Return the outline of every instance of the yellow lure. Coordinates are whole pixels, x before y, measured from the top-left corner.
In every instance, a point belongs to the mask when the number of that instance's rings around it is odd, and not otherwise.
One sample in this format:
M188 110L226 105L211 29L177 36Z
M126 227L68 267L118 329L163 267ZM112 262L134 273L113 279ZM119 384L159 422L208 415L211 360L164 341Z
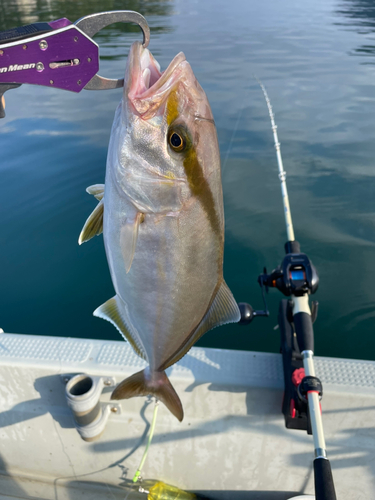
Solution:
M159 481L150 488L149 493L147 499L150 500L198 500L195 494L187 492L173 486L168 485L160 481Z

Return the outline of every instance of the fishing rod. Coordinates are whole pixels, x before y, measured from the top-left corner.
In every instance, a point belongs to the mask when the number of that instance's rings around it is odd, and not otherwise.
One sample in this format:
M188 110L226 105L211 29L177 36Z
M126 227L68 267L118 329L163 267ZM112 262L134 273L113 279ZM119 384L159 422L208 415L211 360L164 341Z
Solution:
M285 247L285 255L280 265L268 275L266 269L258 278L258 282L261 287L265 307L265 311L255 311L248 303L240 303L241 318L240 324L247 325L257 316L269 316L264 290L268 292L269 287L276 288L289 298L280 301L278 323L280 328L285 390L282 410L287 428L306 430L308 434L312 434L314 445L314 480L316 500L337 500L330 463L327 456L321 413L320 401L323 393L322 383L315 374L314 359L314 337L313 324L317 316L318 302L312 301L310 310L309 295L314 294L318 288L319 280L315 267L306 254L301 253L300 244L295 238L286 183L286 173L284 169L273 111L267 92L263 84L257 80L264 94L271 120L279 172L287 236Z

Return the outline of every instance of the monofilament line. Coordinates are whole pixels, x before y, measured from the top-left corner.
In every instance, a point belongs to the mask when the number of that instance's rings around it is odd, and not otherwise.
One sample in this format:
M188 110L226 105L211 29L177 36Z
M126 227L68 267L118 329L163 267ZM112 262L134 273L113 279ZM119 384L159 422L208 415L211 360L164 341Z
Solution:
M242 114L243 108L243 106L238 114L236 124L232 134L231 138L226 154L222 169L222 174L223 174L226 167L228 161L229 155L231 151L233 143L238 127L241 116Z
M271 122L274 138L277 159L279 171L279 177L281 185L282 196L283 202L286 227L288 241L294 241L295 239L291 215L288 195L286 183L286 173L284 169L281 155L280 144L278 139L277 130L277 125L275 124L273 111L269 97L265 88L261 81L255 77L261 88L263 92L267 105Z
M148 441L139 466L133 478L133 482L135 483L140 479L140 475L146 459L147 457L148 452L153 436L155 428L159 402L156 398L155 405L153 415Z

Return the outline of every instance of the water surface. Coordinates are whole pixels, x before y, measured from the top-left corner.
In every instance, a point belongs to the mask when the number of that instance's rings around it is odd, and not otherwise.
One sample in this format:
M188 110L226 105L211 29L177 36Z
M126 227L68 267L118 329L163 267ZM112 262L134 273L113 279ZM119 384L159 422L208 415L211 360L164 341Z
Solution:
M164 69L177 52L183 51L207 94L214 114L221 148L226 220L225 277L237 300L250 302L255 308L263 307L257 277L265 265L270 270L281 262L286 238L273 138L265 102L253 74L265 83L274 108L285 167L296 237L317 268L322 282L315 298L321 303L315 328L317 355L375 359L375 164L375 10L371 1L339 0L308 0L304 2L265 0L148 1L117 1L1 0L0 5L0 31L39 20L48 21L67 16L72 22L87 14L105 10L134 9L146 16L151 28L150 48ZM104 182L106 151L114 112L122 91L68 93L49 88L25 86L7 93L7 116L0 124L0 199L1 206L0 229L0 326L8 332L99 338L119 340L118 332L109 324L92 316L93 309L114 295L100 236L79 248L77 239L85 220L94 207L94 200L84 192L88 185ZM278 352L277 311L280 294L273 290L268 299L272 317L256 319L248 329L232 325L210 331L198 343L204 346ZM101 51L101 74L111 77L122 77L131 42L141 38L138 27L116 24L96 35Z

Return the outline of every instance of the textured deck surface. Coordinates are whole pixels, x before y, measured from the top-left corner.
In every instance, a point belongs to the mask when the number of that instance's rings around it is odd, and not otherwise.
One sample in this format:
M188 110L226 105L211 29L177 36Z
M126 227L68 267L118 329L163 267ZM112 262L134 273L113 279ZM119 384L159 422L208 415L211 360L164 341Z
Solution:
M13 334L2 334L0 338L0 360L2 365L13 364L15 358L20 365L35 365L56 368L56 363L67 369L84 367L86 371L116 370L133 373L147 365L134 353L129 344L122 342L101 341ZM250 385L254 384L263 387L281 388L283 384L282 377L282 363L281 356L277 354L203 348L193 348L184 358L169 371L174 378L197 378L201 381L230 383ZM316 370L326 388L358 393L359 392L375 394L375 362L358 360L315 357Z
M117 382L145 366L126 343L23 335L0 334L0 484L0 496L73 499L88 495L92 498L147 498L136 493L128 494L126 488L137 467L144 448L144 436L152 416L153 406L143 397L121 402L122 412L111 416L106 428L99 440L91 443L83 442L74 427L71 413L66 404L63 378L79 373L116 377ZM312 462L313 458L312 438L303 432L285 429L281 408L283 379L281 356L276 354L194 348L180 362L169 370L171 380L180 396L185 412L184 422L180 423L161 405L154 440L144 470L144 478L160 479L185 489L204 492L210 498L219 500L286 499L301 493L313 494ZM322 358L316 357L316 372L324 384L323 419L329 457L332 464L338 499L354 500L372 498L375 487L375 362ZM105 389L101 399L104 403L109 401L111 389Z

